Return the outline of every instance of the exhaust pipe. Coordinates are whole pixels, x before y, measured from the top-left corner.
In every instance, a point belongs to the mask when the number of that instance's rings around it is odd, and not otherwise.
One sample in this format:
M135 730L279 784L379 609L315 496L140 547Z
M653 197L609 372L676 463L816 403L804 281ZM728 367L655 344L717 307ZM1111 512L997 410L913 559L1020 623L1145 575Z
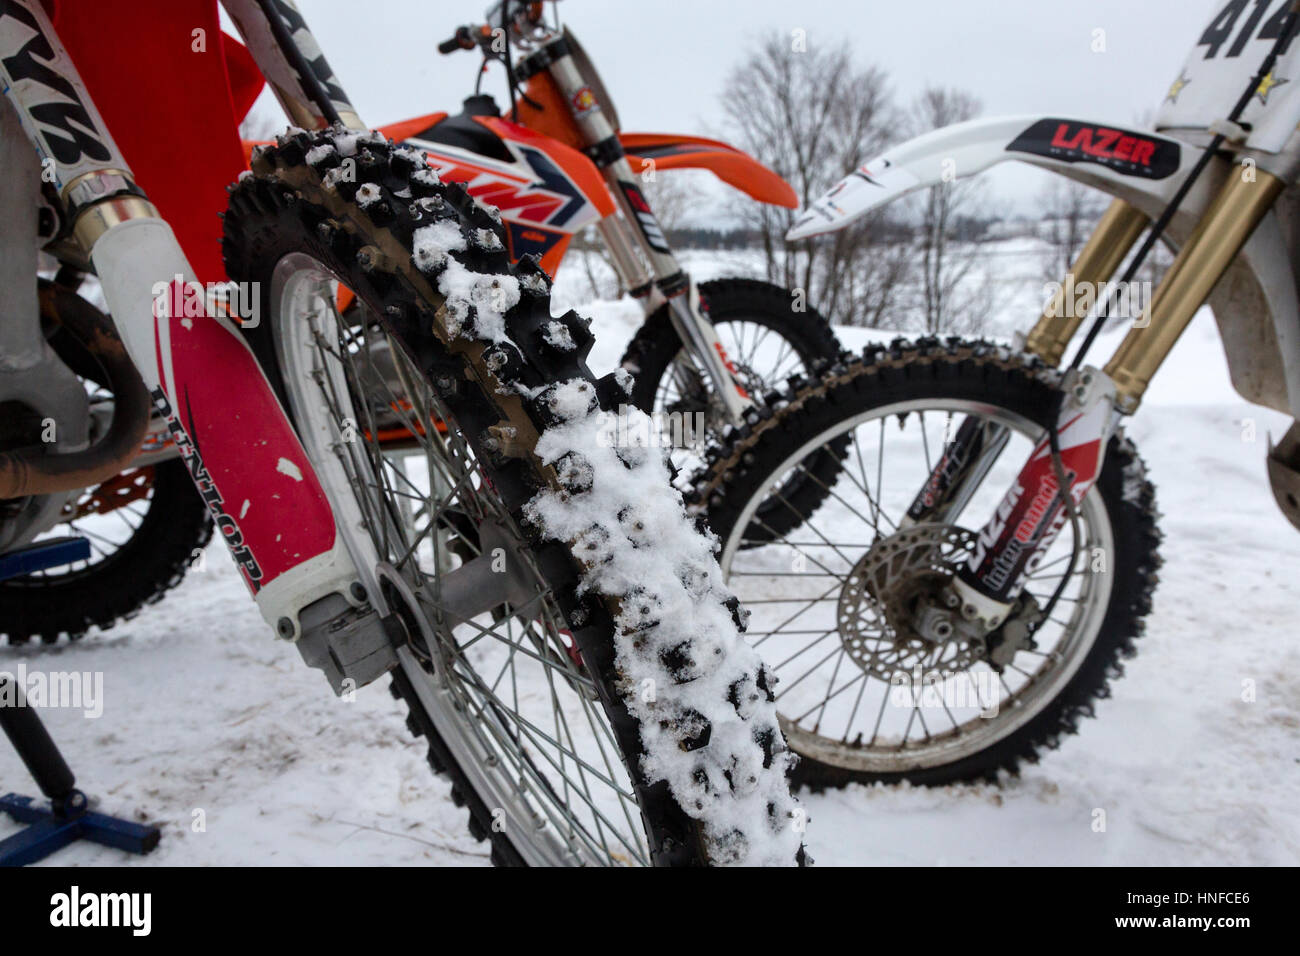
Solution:
M100 365L114 396L114 413L109 429L99 441L83 451L66 454L47 454L45 449L27 449L0 453L0 499L19 498L70 491L98 485L129 467L139 452L150 422L151 406L147 389L109 318L79 296L55 284L42 281L39 296L42 319L60 324Z

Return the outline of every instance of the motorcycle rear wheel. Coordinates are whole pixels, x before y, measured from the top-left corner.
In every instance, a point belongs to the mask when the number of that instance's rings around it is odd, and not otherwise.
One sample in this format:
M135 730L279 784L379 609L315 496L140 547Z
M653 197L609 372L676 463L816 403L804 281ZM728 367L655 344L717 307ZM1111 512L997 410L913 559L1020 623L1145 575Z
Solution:
M41 537L79 536L90 542L90 559L0 582L0 637L21 645L35 639L50 645L64 636L77 641L94 628L105 630L134 617L144 607L162 600L201 561L212 534L212 523L183 463L177 458L126 471L93 488L84 489L65 505L61 522ZM56 331L51 337L52 348L87 385L93 407L113 400L98 361L57 319L69 310L96 310L94 305L71 289L41 278L39 284L41 305Z
M182 461L173 459L123 473L98 488L88 489L69 505L72 514L50 534L84 536L91 544L92 558L63 567L0 582L0 631L12 644L26 643L34 638L49 645L64 636L77 641L95 627L106 630L137 615L144 607L162 600L202 560L213 526ZM126 490L133 499L123 505L103 490L111 486L116 494Z

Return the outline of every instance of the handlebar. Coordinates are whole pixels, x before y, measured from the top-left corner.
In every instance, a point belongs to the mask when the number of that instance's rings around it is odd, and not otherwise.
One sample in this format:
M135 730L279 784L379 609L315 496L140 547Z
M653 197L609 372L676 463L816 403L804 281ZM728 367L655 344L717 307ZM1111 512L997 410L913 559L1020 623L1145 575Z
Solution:
M461 50L471 50L477 47L487 50L493 39L494 31L508 25L512 37L519 38L526 27L540 23L543 16L543 3L532 0L505 0L506 5L502 13L502 4L498 3L489 14L489 22L479 25L459 26L451 37L438 44L438 51L442 54L449 54Z
M472 34L472 28L467 26L459 26L452 37L438 44L438 51L442 54L449 54L458 50L471 49L476 45Z

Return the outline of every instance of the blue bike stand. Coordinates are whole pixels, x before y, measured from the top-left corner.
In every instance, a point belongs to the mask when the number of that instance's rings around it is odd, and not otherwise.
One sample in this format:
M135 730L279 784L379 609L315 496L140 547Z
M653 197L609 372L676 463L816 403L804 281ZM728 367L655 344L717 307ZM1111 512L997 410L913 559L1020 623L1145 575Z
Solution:
M37 861L81 838L133 853L145 854L157 847L161 834L157 827L129 822L89 811L87 797L75 787L75 778L34 709L28 706L21 689L9 674L0 674L0 724L45 796L50 800L48 807L38 805L34 799L11 793L0 799L0 810L19 822L29 824L22 832L0 841L0 866L23 866ZM68 538L39 543L0 557L0 580L89 557L89 546L85 539Z
M69 812L62 816L54 809L55 801L48 807L37 806L33 798L10 793L0 799L0 809L16 821L30 824L23 831L0 842L0 867L24 866L40 860L75 841L81 839L137 854L145 854L155 849L160 840L160 831L156 826L138 824L86 810L86 797L74 789L69 802L81 807L80 813Z
M79 537L62 537L40 541L0 555L0 581L10 578L90 558L90 545L87 539Z

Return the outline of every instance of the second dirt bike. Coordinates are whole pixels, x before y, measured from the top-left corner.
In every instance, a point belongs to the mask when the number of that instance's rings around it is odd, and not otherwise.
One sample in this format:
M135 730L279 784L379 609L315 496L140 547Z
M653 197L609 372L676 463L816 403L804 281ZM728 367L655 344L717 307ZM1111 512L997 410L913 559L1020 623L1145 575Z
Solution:
M789 412L746 429L716 455L695 494L723 543L722 563L734 588L755 608L750 636L782 679L777 699L783 728L802 759L795 774L813 786L901 780L930 784L995 776L1055 745L1095 709L1143 631L1160 565L1154 492L1135 448L1121 431L1176 341L1203 303L1213 306L1235 388L1250 401L1300 418L1300 305L1294 218L1300 198L1300 95L1278 80L1300 72L1300 48L1293 44L1300 3L1232 1L1219 7L1166 97L1153 131L1052 115L980 120L933 132L869 160L810 208L789 233L795 241L833 230L914 190L941 185L950 161L963 176L1007 160L1025 161L1116 196L1038 323L1016 344L928 340L876 346L788 396ZM847 466L817 512L789 502L798 533L772 535L756 509L816 451L847 442ZM1178 248L1177 256L1149 302L1140 296L1126 337L1104 368L1083 363L1110 310L1122 304L1146 253L1161 239ZM1293 424L1267 458L1268 477L1282 513L1300 528L1300 424ZM1096 301L1090 328L1065 368L1058 368Z

